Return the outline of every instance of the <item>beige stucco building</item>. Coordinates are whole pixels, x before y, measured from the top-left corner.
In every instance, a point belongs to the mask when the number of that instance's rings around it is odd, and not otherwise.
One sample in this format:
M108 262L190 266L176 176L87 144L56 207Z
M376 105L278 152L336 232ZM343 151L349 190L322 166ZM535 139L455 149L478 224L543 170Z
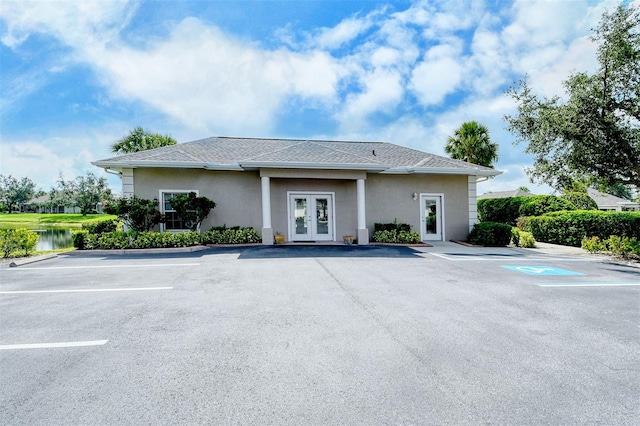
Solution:
M284 234L289 242L306 242L341 241L344 235L355 235L359 244L367 244L375 222L408 222L425 240L464 239L477 219L476 200L476 185L478 181L502 173L493 169L447 158L384 142L355 142L308 140L213 137L206 139L124 155L94 162L96 166L120 173L123 195L159 200L161 210L169 220L161 226L161 231L181 230L179 220L172 220L171 197L176 193L193 192L213 200L218 204L202 225L202 229L223 225L251 226L261 231L263 244L272 244L275 233Z

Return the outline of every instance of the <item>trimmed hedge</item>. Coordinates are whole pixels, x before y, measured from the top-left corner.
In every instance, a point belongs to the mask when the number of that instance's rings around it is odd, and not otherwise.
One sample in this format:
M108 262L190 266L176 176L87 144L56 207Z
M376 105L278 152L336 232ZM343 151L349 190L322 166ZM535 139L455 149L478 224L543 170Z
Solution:
M421 242L420 236L419 232L402 230L391 229L393 230L384 230L374 231L372 238L372 242L385 243L408 244L416 244Z
M228 228L224 227L216 227L211 229L203 234L203 243L208 244L243 244L260 243L262 240L260 235L253 227L244 227L246 228L234 227Z
M407 232L411 232L411 225L404 223L398 223L394 221L393 223L374 223L374 233L380 231L395 231L399 232L403 231Z
M90 234L99 234L116 231L118 229L120 222L116 219L109 220L105 220L97 222L90 223L86 223L82 224L82 229L87 231Z
M512 236L512 226L503 223L491 222L482 222L475 224L469 235L469 240L473 245L494 246L506 246L510 243Z
M606 239L613 235L620 237L626 237L640 239L640 212L611 212L586 210L570 211L556 212L536 217L529 217L519 220L519 228L532 233L536 240L556 244L580 247L584 237L598 237L602 239Z
M550 212L561 210L576 210L575 205L561 197L550 195L541 195L537 196L528 196L488 199L481 199L477 201L478 211L478 217L481 222L494 222L505 223L515 227L518 218L524 216L538 216Z
M141 232L133 231L117 231L100 234L85 234L85 237L80 237L82 231L75 233L74 242L74 246L79 249L103 249L107 250L116 249L168 248L175 247L186 247L200 245L202 240L200 233L196 232L170 233L161 233L150 231ZM80 246L84 243L84 247Z
M104 232L100 234L91 234L85 229L72 231L72 239L74 247L81 250L102 249L133 249L156 248L186 247L204 244L233 244L256 243L261 242L261 237L257 231L250 227L246 228L234 227L230 228L222 227L216 227L203 234L193 231L176 233L147 231L143 232L133 231L122 231Z

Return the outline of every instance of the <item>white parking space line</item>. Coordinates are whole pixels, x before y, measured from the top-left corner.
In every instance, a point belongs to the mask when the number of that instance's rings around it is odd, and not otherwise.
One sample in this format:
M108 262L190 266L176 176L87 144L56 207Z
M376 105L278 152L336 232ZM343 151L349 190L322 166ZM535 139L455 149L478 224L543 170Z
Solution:
M7 269L11 271L32 270L51 270L74 269L88 269L111 268L133 268L146 267L144 268L153 267L155 268L160 267L184 267L199 266L201 263L186 263L172 264L159 263L155 264L146 264L124 265L120 264L116 265L99 265L77 266L68 266L46 267L20 267Z
M534 283L540 287L605 287L628 286L640 286L640 282L560 282L554 283L548 282L546 283Z
M0 345L0 350L9 350L32 349L61 348L80 347L94 346L98 346L106 344L109 340L98 340L94 341L86 341L70 342L48 343L22 344L4 345Z
M36 290L14 291L0 291L0 295L28 294L58 293L69 293L92 292L115 292L138 291L170 290L174 287L147 287L145 288L121 288L99 289L77 289L55 290Z

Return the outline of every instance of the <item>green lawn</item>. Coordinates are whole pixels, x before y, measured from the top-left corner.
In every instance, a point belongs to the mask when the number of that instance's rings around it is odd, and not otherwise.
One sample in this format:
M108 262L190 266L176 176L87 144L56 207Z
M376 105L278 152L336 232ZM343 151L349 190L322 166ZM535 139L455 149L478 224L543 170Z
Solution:
M0 229L17 228L24 227L30 229L36 229L40 227L60 227L64 228L81 227L83 223L87 223L118 218L114 215L100 214L90 214L83 216L80 214L49 214L27 213L0 213Z

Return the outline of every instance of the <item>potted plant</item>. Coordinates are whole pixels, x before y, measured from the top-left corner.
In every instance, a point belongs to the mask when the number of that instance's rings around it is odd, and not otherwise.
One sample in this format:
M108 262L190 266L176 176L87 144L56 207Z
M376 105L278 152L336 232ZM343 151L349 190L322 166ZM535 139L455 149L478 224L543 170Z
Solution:
M352 245L355 239L354 235L344 235L343 238L344 243L347 245Z
M279 232L276 232L275 236L274 234L275 243L278 244L283 244L285 241L285 235Z

